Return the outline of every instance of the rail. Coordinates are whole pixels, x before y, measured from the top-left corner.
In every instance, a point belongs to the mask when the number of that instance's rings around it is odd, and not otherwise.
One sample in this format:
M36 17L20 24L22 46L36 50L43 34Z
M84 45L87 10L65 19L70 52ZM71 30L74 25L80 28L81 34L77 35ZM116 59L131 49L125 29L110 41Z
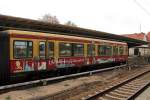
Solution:
M142 73L128 79L122 82L120 82L117 84L113 86L111 86L105 90L97 92L94 93L96 94L92 94L86 97L83 97L82 100L96 100L101 97L102 100L103 98L102 97L106 95L107 95L111 98L114 98L110 95L108 95L109 93L114 91L123 86L133 81L146 74L150 72L150 70L149 70L147 71L146 71ZM133 94L128 96L128 94L126 99L128 100L132 100L136 97L150 85L150 81L144 83L143 81L143 86L139 86L137 90ZM117 97L114 97L115 99L116 98L117 100ZM142 84L141 82L140 84ZM135 83L134 85L136 85Z

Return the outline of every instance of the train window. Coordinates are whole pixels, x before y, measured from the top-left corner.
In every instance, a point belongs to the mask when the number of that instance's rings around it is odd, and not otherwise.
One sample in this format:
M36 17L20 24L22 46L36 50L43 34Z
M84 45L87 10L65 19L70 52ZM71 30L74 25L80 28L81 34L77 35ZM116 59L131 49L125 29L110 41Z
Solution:
M110 46L105 45L101 45L98 47L98 51L100 56L111 56L112 54L112 47Z
M98 51L100 56L105 56L106 54L106 46L104 45L99 45L98 47Z
M60 43L59 46L59 53L61 57L63 57L68 56L66 57L71 56L72 56L72 44L70 43Z
M54 43L52 42L48 42L48 57L53 57L54 55Z
M128 55L128 47L126 45L125 50L125 55Z
M45 58L46 52L46 43L44 41L40 41L42 42L39 42L39 57L41 58Z
M33 48L33 44L30 40L30 42L27 42L27 57L32 57Z
M87 46L87 55L90 56L94 56L95 54L95 45L89 44Z
M107 56L111 56L112 54L112 46L107 46L107 50L106 54L107 52Z
M84 45L82 44L73 44L73 50L74 54L72 55L77 56L84 56Z
M123 47L121 45L119 48L119 54L122 55L123 55L124 51Z
M126 46L124 46L124 51L123 55L126 55L127 54L126 50Z
M113 55L118 55L118 47L117 46L113 46Z
M33 55L33 42L31 41L21 41L17 40L19 41L14 41L14 58L31 58Z

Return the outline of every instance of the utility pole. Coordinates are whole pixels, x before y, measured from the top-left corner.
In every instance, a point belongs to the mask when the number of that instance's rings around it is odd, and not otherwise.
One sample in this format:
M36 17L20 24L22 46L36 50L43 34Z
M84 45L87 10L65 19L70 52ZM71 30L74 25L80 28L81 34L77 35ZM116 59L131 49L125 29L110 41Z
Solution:
M141 29L141 22L139 28L140 30L140 34L142 32Z

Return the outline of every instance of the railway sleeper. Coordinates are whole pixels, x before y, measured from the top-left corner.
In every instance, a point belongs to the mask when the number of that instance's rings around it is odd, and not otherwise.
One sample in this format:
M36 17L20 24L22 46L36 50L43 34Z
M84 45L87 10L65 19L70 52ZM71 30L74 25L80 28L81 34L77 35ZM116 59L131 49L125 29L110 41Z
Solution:
M130 85L126 84L128 85L123 86L126 87L128 87L132 89L133 87L133 89L137 89L143 85L138 86Z
M144 85L148 82L150 81L143 81L142 79L142 82L132 83L130 84L133 85L137 86Z
M112 97L108 96L103 96L98 99L103 100L122 100L119 98L115 98L114 96L114 98L111 96Z
M120 97L109 94L105 94L106 98L107 97L113 98L110 100L114 99L119 100L126 99L124 97Z
M114 92L116 92L120 94L128 95L132 95L133 93L132 92L122 91L121 91L117 89L118 90L114 90Z
M145 83L145 81L141 80L142 81L138 81L129 83L129 84L134 85L140 85Z
M125 92L133 93L135 90L133 90L126 88L121 88L123 87L117 89L117 90Z
M109 100L103 97L101 97L97 100Z
M129 94L123 94L119 92L112 91L111 93L110 91L110 94L123 97L128 97Z
M122 88L135 91L136 90L140 87L138 87L126 86L123 86L119 88Z

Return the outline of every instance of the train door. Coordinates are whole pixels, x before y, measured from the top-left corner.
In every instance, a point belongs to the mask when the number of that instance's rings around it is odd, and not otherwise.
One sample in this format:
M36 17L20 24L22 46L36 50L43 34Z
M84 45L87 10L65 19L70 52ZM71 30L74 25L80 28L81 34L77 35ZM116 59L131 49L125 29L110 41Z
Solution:
M87 64L95 64L96 63L95 58L95 50L96 48L94 44L87 44L87 56L88 60L87 58Z
M55 62L55 58L54 58L56 54L55 53L54 51L55 47L55 42L53 41L47 41L46 44L47 44L46 53L47 67L48 70L51 70L56 68Z
M37 56L34 57L35 64L36 68L36 70L40 71L41 70L46 70L47 66L45 65L47 65L46 58L46 40L37 40L37 44L36 49Z
M37 62L37 66L36 64L38 70L50 70L55 69L55 65L54 54L54 48L55 46L54 41L46 40L39 40L38 43L39 53L38 51L39 59Z
M114 62L117 62L118 60L118 48L117 44L114 44L113 47L113 54Z

